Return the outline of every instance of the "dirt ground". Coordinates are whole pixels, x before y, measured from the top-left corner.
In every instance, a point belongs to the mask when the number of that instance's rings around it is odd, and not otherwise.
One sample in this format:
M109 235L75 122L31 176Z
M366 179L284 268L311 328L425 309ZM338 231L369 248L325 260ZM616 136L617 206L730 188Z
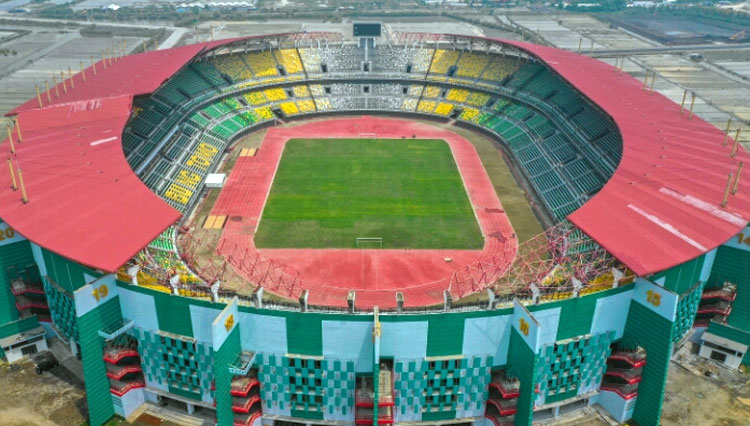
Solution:
M63 367L58 367L41 375L36 375L32 361L26 361L12 366L3 363L0 367L0 423L4 426L38 426L79 425L85 421L87 413L85 394L83 384L74 376Z
M709 369L714 372L714 377L699 376L673 363L670 367L662 415L662 426L698 425L709 426L734 426L747 425L750 421L750 377L742 373L734 372L699 361L692 366L699 372L703 372Z

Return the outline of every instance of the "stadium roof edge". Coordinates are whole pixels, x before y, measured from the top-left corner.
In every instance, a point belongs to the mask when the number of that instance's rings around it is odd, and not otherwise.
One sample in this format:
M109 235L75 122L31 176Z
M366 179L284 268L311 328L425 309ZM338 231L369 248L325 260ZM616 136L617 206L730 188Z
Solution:
M723 146L724 132L697 116L688 117L687 111L683 114L679 105L659 93L645 89L642 82L604 62L568 51L521 42L498 40L524 50L537 57L608 114L620 130L623 141L623 155L617 170L605 186L584 205L567 218L639 275L649 275L686 262L726 242L744 227L750 219L750 191L739 191L730 197L727 206L721 207L729 173L736 173L738 163L750 160L748 153L740 146L734 159L730 155L734 141L730 137ZM739 188L749 188L750 176L743 174L739 183Z

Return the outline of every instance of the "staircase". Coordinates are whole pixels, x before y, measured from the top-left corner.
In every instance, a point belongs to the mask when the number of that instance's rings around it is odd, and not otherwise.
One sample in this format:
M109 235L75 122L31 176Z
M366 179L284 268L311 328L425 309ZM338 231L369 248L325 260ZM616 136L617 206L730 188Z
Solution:
M643 348L639 347L634 351L620 350L614 350L607 359L607 368L604 374L600 388L603 391L611 391L616 393L624 399L629 400L635 398L637 395L638 386L642 379L643 366L646 364L646 353Z
M395 403L394 397L393 376L393 371L383 364L378 374L378 399L377 403L378 411L378 425L385 425L393 424L394 420L394 416L393 412ZM372 377L360 377L357 382L357 388L355 391L355 424L360 425L373 425L374 408L375 406Z
M505 370L500 370L492 374L492 379L489 386L489 396L486 402L485 415L495 426L514 425L514 416L517 410L517 399L520 394L520 381L511 375Z
M230 391L232 398L232 410L234 414L234 426L250 426L258 418L262 416L262 411L260 395L260 384L257 378L258 376L257 369L251 367L245 375L234 375L231 380Z
M707 327L710 322L725 323L732 310L734 301L737 295L737 285L726 280L721 287L704 290L697 311L693 327Z
M106 369L106 374L109 380L110 388L110 392L114 395L120 397L132 389L141 388L145 387L145 381L141 366L141 362L139 354L136 348L136 341L129 339L116 343L110 342L104 349L103 353Z

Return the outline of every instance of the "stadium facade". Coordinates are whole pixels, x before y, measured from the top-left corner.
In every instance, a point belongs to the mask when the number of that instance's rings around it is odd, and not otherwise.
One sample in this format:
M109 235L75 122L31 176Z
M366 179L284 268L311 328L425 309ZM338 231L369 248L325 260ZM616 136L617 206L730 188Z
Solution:
M147 401L173 400L216 419L217 425L525 424L597 403L618 420L658 425L672 349L695 327L702 333L702 353L733 366L750 363L749 241L750 197L741 167L749 156L734 140L693 114L690 99L678 106L612 66L568 52L522 43L451 35L403 34L395 45L366 37L349 44L337 33L304 33L242 38L103 59L11 112L16 124L0 147L9 159L0 194L0 342L8 359L45 348L45 336L59 336L79 355L83 366L91 424L103 424L115 413L127 417ZM225 290L200 261L191 262L180 243L183 226L202 197L205 176L217 169L228 146L242 134L279 122L314 116L365 113L447 120L492 136L511 159L549 232L521 245L506 274L490 282L474 277L462 288L446 287L441 305L419 306L395 292L378 303L358 303L355 291L330 306L316 305L314 291L279 280L251 280L258 286L251 295ZM485 303L461 304L459 298L478 290L488 293ZM269 303L266 291L300 303Z

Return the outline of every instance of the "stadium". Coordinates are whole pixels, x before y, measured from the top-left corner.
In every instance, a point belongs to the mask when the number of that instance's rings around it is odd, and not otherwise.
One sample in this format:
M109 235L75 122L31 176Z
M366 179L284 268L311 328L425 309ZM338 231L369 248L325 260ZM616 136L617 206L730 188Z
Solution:
M400 33L397 43L382 43L378 24L354 24L352 34L308 32L243 37L128 55L113 54L69 74L8 114L14 121L0 147L7 159L0 192L0 349L8 361L46 348L46 337L61 337L82 362L91 425L102 425L116 414L126 418L147 402L173 404L210 425L528 425L597 405L618 422L658 425L672 350L694 327L700 330L701 355L734 368L750 362L750 285L748 281L750 201L743 165L750 157L734 138L694 115L690 96L677 105L612 65L567 51L515 41L445 34ZM471 134L490 139L508 174L503 181L477 152ZM523 192L516 199L497 189L505 184Z

